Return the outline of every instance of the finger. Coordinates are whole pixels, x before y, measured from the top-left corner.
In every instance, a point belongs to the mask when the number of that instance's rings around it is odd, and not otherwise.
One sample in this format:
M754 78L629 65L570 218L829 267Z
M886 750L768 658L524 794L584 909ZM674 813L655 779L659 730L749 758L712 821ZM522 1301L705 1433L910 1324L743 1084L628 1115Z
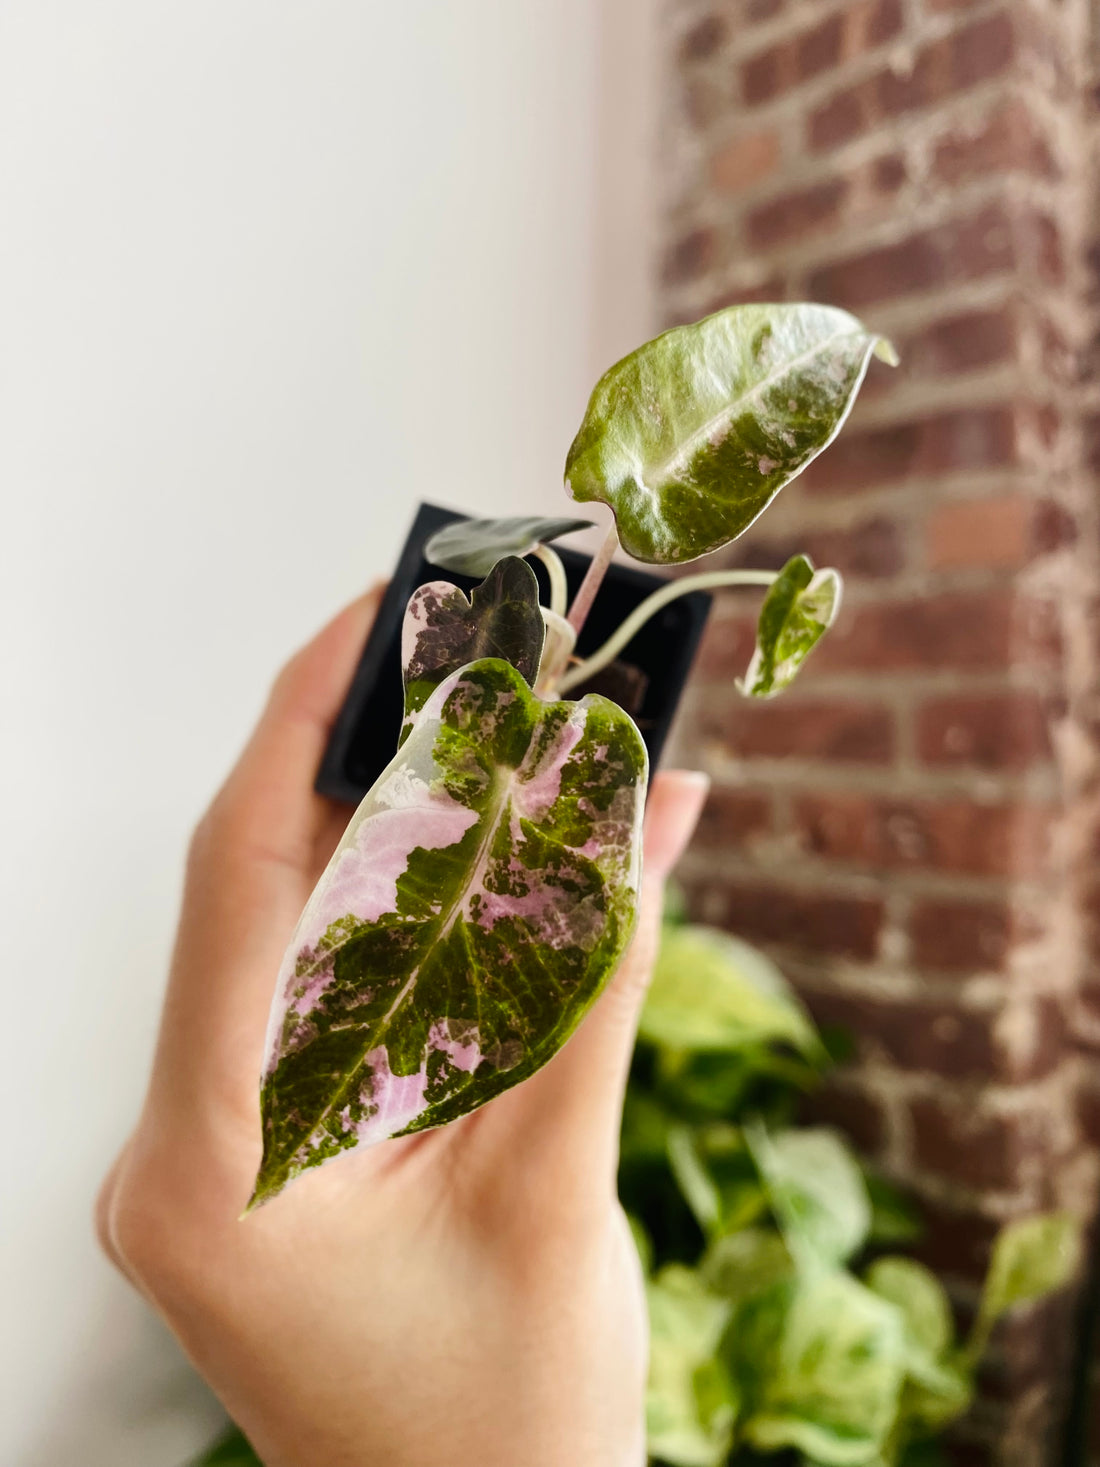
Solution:
M255 854L309 871L318 830L331 818L332 802L314 794L313 782L360 653L378 609L384 587L378 584L345 608L284 666L275 681L260 721L215 802L214 813L225 816L223 836Z
M260 723L194 839L149 1100L169 1113L206 1116L215 1131L227 1106L252 1126L267 1016L282 955L314 881L313 841L338 807L314 794L312 786L328 734L347 689L380 595L378 587L342 611L280 673Z
M622 1104L639 1015L656 957L659 940L665 882L691 839L710 786L706 776L696 772L669 771L658 774L651 785L645 819L643 876L636 933L616 975L575 1035L542 1071L493 1104L500 1108L498 1124L505 1129L519 1128L529 1152L545 1147L587 1173L614 1177Z

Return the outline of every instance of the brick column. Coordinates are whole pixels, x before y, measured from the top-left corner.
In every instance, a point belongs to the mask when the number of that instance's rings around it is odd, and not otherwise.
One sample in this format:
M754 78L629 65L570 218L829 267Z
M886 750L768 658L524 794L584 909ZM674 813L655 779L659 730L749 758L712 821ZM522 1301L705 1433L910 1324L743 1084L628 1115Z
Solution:
M693 912L772 949L822 1020L858 1035L856 1059L815 1106L923 1199L931 1226L924 1254L968 1307L999 1221L1042 1206L1095 1210L1100 1105L1100 883L1091 881L1097 791L1094 605L1097 601L1094 390L1084 374L1098 365L1090 268L1090 8L1086 0L672 0L666 16L672 75L666 124L663 302L670 323L741 300L813 299L848 307L895 340L904 364L895 374L876 366L845 435L725 558L727 564L776 564L798 547L847 576L844 616L788 696L749 707L732 687L752 644L752 607L743 595L721 598L682 725L683 752L713 773L716 789L686 874ZM1049 1443L1072 1332L1065 1300L1002 1332L985 1399L963 1431L968 1459L1031 1467L1059 1460Z

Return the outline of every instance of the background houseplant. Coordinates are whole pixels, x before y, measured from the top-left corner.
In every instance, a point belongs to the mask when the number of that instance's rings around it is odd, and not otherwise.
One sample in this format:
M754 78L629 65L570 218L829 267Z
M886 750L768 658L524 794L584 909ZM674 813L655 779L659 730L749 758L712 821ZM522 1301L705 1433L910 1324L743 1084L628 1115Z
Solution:
M669 922L645 1007L624 1110L619 1187L646 1271L652 1337L647 1414L652 1460L674 1467L747 1467L756 1460L807 1467L933 1467L938 1436L970 1406L976 1369L1000 1314L1060 1287L1077 1268L1077 1225L1063 1214L1028 1217L1004 1229L995 1247L978 1314L966 1337L958 1338L948 1297L933 1273L899 1251L920 1235L920 1217L882 1177L864 1170L837 1131L796 1124L800 1102L830 1063L822 1038L770 959L717 930ZM243 1435L233 1430L195 1467L253 1467L257 1461Z

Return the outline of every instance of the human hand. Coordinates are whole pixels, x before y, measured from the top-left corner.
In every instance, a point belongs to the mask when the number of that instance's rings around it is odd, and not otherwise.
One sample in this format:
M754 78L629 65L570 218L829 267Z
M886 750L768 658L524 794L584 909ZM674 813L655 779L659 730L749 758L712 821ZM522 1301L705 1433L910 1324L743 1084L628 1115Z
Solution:
M647 1332L640 1270L615 1187L621 1105L639 1007L655 954L664 880L689 839L706 793L699 775L666 772L653 779L646 814L645 863L638 933L616 977L574 1037L542 1071L481 1109L443 1128L352 1152L302 1177L269 1205L239 1222L260 1160L259 1076L268 1009L283 949L347 822L349 811L313 793L312 778L380 597L377 589L345 610L282 670L253 738L193 835L174 959L151 1082L141 1118L101 1190L97 1221L105 1251L168 1323L269 1467L634 1467L644 1461L643 1401Z

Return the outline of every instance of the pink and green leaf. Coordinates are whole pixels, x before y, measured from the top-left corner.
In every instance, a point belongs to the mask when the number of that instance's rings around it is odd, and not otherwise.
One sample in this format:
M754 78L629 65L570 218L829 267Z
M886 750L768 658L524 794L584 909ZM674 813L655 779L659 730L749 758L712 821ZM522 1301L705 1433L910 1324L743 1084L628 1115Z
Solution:
M421 586L409 600L402 628L402 650L405 714L400 743L405 741L427 699L448 676L469 663L489 656L510 662L532 686L537 676L543 647L545 625L535 573L525 561L513 556L501 559L469 597L449 582L437 581Z
M362 802L299 922L280 971L269 1026L261 1094L264 1154L250 1207L275 1196L291 1179L355 1146L438 1126L466 1114L535 1072L563 1045L612 974L632 933L639 873L640 821L648 771L645 747L631 719L609 700L590 695L579 702L541 702L514 666L486 658L452 673L427 700L406 743Z

